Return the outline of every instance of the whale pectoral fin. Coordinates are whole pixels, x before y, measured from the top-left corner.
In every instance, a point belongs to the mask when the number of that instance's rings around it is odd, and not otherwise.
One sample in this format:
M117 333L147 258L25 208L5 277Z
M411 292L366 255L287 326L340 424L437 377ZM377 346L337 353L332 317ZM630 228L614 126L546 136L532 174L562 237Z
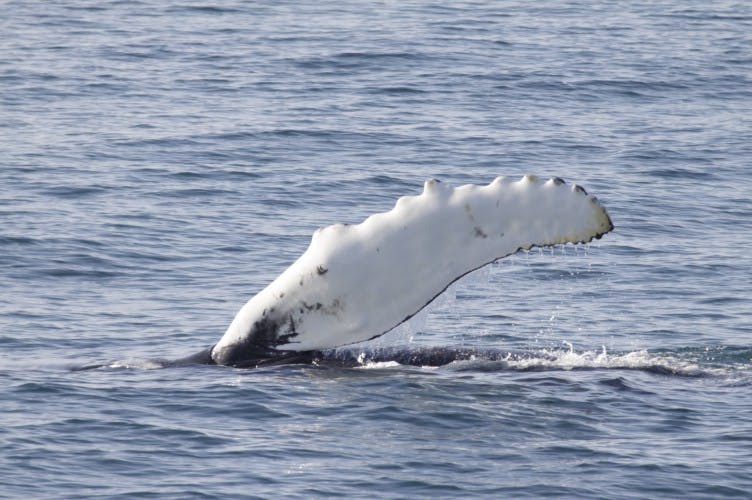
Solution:
M316 231L306 252L274 281L242 307L221 339L211 351L210 359L219 364L238 365L264 358L267 352L277 355L298 351L323 350L372 339L385 333L420 311L455 281L470 272L522 249L568 243L586 243L613 230L612 221L599 201L576 184L567 184L560 178L544 180L534 176L526 176L516 181L501 176L486 186L467 185L454 188L436 181L427 181L421 195L402 197L389 212L372 215L358 225L337 224Z

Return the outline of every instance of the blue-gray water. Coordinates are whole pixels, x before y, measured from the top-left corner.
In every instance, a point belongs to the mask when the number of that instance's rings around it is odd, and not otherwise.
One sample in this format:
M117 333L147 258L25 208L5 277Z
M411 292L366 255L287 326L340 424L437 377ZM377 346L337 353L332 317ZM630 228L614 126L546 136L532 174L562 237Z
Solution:
M752 256L752 8L747 2L680 0L657 2L424 2L158 2L3 2L0 13L0 496L40 498L81 497L460 497L712 498L749 496L752 489ZM593 246L557 248L513 256L455 289L432 313L376 341L371 347L473 346L529 353L524 361L459 363L437 369L369 364L361 368L286 366L247 370L202 365L159 369L149 359L183 357L217 341L239 307L304 251L314 228L336 222L359 222L371 213L388 210L400 195L419 193L425 178L435 177L455 185L526 173L560 176L595 193L608 208L617 229ZM90 363L106 363L104 368L79 372L68 369Z

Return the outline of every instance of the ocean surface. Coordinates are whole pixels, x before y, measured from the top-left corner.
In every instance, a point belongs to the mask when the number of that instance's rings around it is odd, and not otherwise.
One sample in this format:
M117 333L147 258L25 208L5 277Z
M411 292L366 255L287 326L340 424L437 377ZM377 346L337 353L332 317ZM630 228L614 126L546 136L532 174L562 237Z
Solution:
M337 497L388 498L751 498L752 483L752 4L743 1L525 2L198 2L76 1L43 3L11 1L0 3L0 498L280 498ZM420 193L424 179L437 178L454 186L529 173L561 177L585 187L606 205L617 229L596 243L521 252L467 277L422 315L357 351L451 348L491 349L518 353L506 359L465 361L432 368L368 360L354 368L296 365L246 369L199 365L165 368L155 360L185 357L217 342L239 308L305 251L314 229L337 222L358 223L371 214L389 210L399 196Z

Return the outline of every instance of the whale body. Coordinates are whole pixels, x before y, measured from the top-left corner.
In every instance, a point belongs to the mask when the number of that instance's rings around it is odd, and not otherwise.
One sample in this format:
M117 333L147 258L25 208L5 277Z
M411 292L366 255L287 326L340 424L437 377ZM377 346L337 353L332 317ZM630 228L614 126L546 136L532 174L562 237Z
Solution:
M517 180L499 177L486 186L466 185L454 188L433 179L426 181L421 195L401 197L392 210L371 216L357 225L337 224L316 230L307 251L277 278L242 307L218 343L209 349L185 360L235 366L256 366L270 360L311 361L313 353L376 338L407 320L430 303L453 283L468 273L522 249L568 243L586 243L612 230L614 225L604 207L581 187L567 184L557 177L545 180L529 175Z

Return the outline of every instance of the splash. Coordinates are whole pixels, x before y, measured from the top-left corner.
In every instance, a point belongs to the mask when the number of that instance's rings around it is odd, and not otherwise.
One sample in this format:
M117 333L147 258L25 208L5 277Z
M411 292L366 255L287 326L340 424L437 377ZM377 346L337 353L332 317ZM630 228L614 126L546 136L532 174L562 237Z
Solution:
M651 352L643 349L634 351L609 353L605 346L599 349L577 351L572 344L565 342L566 349L540 349L532 351L505 351L494 349L470 348L435 348L395 347L364 350L340 349L323 353L325 362L361 368L390 368L413 366L431 369L494 371L571 371L594 370L631 370L669 376L692 377L731 377L743 381L752 377L752 351L745 348L724 347L697 349L681 349L674 351Z
M591 350L576 352L570 343L567 350L545 350L525 356L515 357L509 356L503 360L506 364L507 369L523 371L548 370L561 370L565 371L580 370L613 369L647 371L661 374L693 377L705 375L705 371L699 365L694 362L670 356L655 355L646 350L640 350L623 353L608 353L604 345L599 351Z

